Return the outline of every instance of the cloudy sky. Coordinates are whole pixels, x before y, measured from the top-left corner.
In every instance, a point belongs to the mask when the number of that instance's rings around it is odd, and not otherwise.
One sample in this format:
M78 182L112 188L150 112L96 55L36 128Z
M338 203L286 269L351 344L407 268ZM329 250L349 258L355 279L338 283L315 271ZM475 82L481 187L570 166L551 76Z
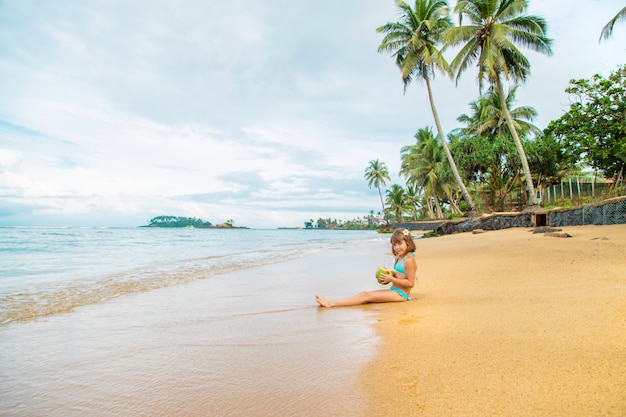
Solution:
M254 227L302 226L304 221L324 217L350 220L381 209L377 191L369 189L363 175L370 159L385 161L395 183L404 184L398 176L401 147L412 143L417 128L434 125L424 86L415 83L404 95L399 73L390 57L376 52L382 38L375 28L398 17L393 0L80 0L0 0L0 225L137 226L158 215L195 216L218 224L232 218L236 225ZM533 74L519 91L516 105L535 106L540 116L534 121L541 129L568 109L568 96L563 92L571 78L588 78L595 73L607 75L626 61L626 23L617 23L612 39L598 43L601 28L625 5L619 0L531 0L529 13L541 15L548 21L554 52L551 58L528 52ZM466 73L457 86L440 76L435 83L435 98L445 131L459 127L456 119L479 94L474 73Z

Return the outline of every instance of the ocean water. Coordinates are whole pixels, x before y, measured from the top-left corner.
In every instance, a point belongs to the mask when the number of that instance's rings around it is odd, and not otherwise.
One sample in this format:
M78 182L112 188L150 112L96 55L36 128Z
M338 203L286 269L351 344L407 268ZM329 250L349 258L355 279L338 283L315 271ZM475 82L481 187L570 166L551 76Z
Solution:
M71 310L76 307L96 303L128 293L150 290L208 278L241 269L281 262L325 249L360 241L376 239L376 234L370 231L346 231L283 229L255 229L133 228L61 228L5 227L0 229L0 323L30 319Z
M375 354L378 338L373 327L380 304L338 309L319 309L313 300L315 292L332 298L378 288L373 271L388 258L388 238L369 231L215 229L85 228L0 228L0 416L274 416L365 415L365 399L358 384L360 370Z

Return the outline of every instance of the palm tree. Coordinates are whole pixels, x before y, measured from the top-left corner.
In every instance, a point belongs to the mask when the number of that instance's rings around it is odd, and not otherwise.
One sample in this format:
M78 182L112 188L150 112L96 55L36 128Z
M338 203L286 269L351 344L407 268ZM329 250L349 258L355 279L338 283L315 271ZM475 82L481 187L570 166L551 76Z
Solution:
M385 208L381 190L380 187L386 185L386 181L390 180L389 173L385 163L378 160L378 159L370 161L368 166L365 171L365 178L368 182L368 187L371 188L373 186L377 188L379 193L383 214L386 220Z
M480 91L486 78L499 94L503 113L521 160L529 194L528 205L535 208L538 204L532 177L524 150L506 102L502 84L502 77L513 82L524 82L530 72L530 63L514 43L518 43L535 51L551 55L551 40L545 36L547 25L543 17L522 15L528 8L528 0L459 0L454 11L459 14L461 24L464 17L469 18L470 24L451 28L444 34L449 47L463 44L458 54L451 63L452 68L457 72L456 79L478 59L478 73L479 87Z
M463 114L457 118L457 121L467 124L465 128L457 129L466 134L476 134L490 137L497 135L510 134L506 120L503 111L499 93L490 87L487 92L475 101L469 103L473 113L471 115ZM541 134L541 130L530 122L538 115L534 107L526 106L512 108L517 90L518 86L514 86L509 91L505 99L505 102L510 112L515 127L518 132L523 134L530 132L536 135Z
M398 222L404 222L403 214L410 211L410 204L408 200L407 195L405 191L401 186L397 184L393 184L390 189L386 191L387 196L386 200L390 210L394 215Z
M417 221L418 219L418 213L421 208L422 204L421 205L423 195L421 191L423 190L416 184L407 184L406 192L407 202L414 220Z
M608 22L602 30L601 35L599 41L605 40L612 36L613 28L616 22L622 20L626 20L626 7L625 7L619 11L615 17Z
M377 32L386 34L378 48L378 52L391 52L402 72L402 78L405 90L415 75L418 80L423 80L426 85L430 104L440 140L456 181L471 212L476 212L476 207L460 176L452 155L445 139L433 97L430 79L435 77L435 69L447 75L452 76L450 68L437 46L440 40L441 34L452 25L446 0L415 0L415 8L403 1L397 0L396 4L401 14L399 22L389 22L377 28Z
M488 138L493 155L483 161L492 161L490 175L501 176L501 178L490 178L489 184L506 184L507 188L500 187L499 190L504 190L501 194L501 202L503 203L508 193L512 190L513 182L501 182L503 177L511 177L519 180L521 189L524 190L524 180L518 174L521 165L517 161L519 156L514 157L507 151L509 147L506 141L510 141L512 137L505 119L499 95L491 86L486 94L470 104L473 111L471 115L463 114L456 119L460 122L465 123L466 127L459 130L466 135L478 135ZM510 89L505 101L508 107L516 129L523 139L529 132L538 135L542 132L530 122L536 117L536 110L531 106L513 107L517 86ZM495 198L495 192L490 195ZM503 148L498 143L504 144ZM502 203L498 208L502 209ZM498 167L503 169L492 169Z
M490 205L499 210L503 210L504 202L518 181L521 190L525 190L523 178L519 174L521 164L503 113L499 95L491 86L487 92L469 105L471 110L471 114L463 114L456 119L466 126L455 130L463 137L464 147L480 148L478 152L467 149L465 158L461 159L461 166L469 161L475 161L473 166L485 174L482 178L490 191L489 196ZM537 135L542 132L530 122L536 117L536 110L530 106L513 107L517 86L510 90L505 100L517 130L522 137L530 133Z
M433 134L432 129L429 127L419 129L415 136L417 141L415 145L406 146L401 149L402 157L402 161L400 174L407 178L407 183L411 185L418 185L424 188L427 199L427 205L429 209L430 217L434 217L432 210L432 202L434 202L437 212L438 218L444 217L439 195L442 189L442 177L444 174L444 157L443 148Z

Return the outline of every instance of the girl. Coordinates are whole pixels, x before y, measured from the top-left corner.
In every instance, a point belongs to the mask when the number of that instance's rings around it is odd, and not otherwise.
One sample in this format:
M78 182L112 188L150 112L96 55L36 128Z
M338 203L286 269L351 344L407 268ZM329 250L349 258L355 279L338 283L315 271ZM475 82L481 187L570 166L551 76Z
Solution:
M395 257L394 268L394 274L381 274L381 283L385 284L392 283L393 285L387 289L371 291L365 291L356 295L334 300L327 299L316 295L316 301L323 307L349 306L370 303L395 302L409 300L409 294L416 281L416 271L417 267L415 257L416 246L408 229L396 229L393 233L390 239L392 246L392 251Z

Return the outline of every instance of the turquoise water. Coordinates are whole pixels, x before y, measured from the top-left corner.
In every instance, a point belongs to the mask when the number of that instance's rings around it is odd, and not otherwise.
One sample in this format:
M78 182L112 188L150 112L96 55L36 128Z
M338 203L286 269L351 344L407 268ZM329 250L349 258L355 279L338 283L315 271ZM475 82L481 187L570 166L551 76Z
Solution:
M71 310L76 307L100 302L128 293L150 290L203 279L246 268L282 262L329 248L338 247L354 242L377 239L376 232L287 229L234 229L230 230L210 229L120 228L60 228L0 227L0 324L18 320L24 320Z
M313 294L335 297L378 288L373 271L388 258L388 239L373 232L309 230L118 229L0 228L0 380L0 416L233 416L272 417L276 416L365 415L365 398L358 385L361 368L374 356L378 339L373 327L380 304L339 309L317 308Z

